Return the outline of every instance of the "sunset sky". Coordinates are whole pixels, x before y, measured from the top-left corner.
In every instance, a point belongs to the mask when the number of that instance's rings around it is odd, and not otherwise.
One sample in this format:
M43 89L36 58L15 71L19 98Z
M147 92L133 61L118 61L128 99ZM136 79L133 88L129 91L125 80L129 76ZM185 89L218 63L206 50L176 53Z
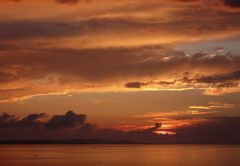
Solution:
M0 0L0 134L0 139L25 138L33 138L37 139L63 137L66 133L74 135L78 132L82 133L86 132L86 138L101 137L112 138L116 135L131 135L132 131L136 133L152 131L153 135L174 134L180 132L192 132L195 127L207 133L206 129L218 129L217 133L224 134L237 133L239 137L240 117L240 1L236 0L74 0ZM42 133L31 137L36 128Z

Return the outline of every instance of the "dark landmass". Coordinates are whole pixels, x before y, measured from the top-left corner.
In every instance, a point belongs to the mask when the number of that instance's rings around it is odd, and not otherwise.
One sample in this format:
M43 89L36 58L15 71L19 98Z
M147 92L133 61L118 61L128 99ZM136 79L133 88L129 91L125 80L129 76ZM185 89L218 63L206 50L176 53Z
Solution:
M145 143L138 142L134 142L125 140L117 141L112 141L100 139L83 140L79 139L70 139L68 140L0 140L0 144L143 144Z
M223 142L224 141L189 141L191 142L183 141L172 141L154 142L137 142L125 140L114 141L110 140L96 139L87 140L75 139L69 139L67 140L0 140L0 144L240 144L240 141Z

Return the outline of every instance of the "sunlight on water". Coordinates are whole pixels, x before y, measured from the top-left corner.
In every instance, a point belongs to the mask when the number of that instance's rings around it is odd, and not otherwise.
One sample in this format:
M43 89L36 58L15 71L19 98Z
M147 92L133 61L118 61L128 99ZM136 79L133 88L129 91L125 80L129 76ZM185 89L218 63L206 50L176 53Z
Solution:
M239 166L240 160L240 146L232 145L0 145L0 166L50 166L54 165L65 166L104 166L108 165L115 166L151 166L155 165L168 166Z

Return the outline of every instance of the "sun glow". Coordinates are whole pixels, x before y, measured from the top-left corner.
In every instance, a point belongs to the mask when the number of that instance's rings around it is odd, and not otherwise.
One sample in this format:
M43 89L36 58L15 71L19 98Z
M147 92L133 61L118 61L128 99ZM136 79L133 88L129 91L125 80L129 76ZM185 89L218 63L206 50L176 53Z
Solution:
M153 132L156 134L161 135L176 135L177 133L173 131L159 130Z

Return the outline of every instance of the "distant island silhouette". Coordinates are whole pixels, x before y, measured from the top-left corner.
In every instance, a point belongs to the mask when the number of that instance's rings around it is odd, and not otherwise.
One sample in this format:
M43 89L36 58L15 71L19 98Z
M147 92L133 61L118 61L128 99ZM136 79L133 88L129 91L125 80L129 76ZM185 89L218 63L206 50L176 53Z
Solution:
M56 140L52 140L48 139L50 140L0 140L0 144L240 144L240 140L231 141L217 140L207 140L209 141L203 140L196 140L190 141L182 140L166 140L158 142L143 142L124 140L113 140L95 139L72 139Z

